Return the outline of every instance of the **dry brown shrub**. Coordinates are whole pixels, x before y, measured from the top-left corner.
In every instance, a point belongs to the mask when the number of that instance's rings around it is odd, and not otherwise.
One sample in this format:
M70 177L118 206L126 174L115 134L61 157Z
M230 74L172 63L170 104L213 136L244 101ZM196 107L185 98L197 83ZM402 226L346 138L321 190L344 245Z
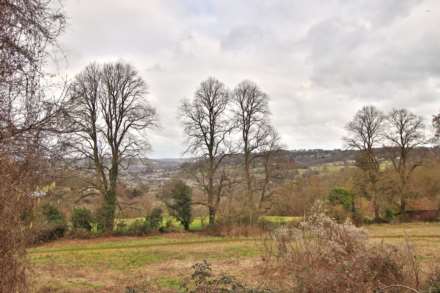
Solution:
M28 196L28 173L24 170L27 166L22 166L4 157L0 157L0 217L1 221L0 230L0 292L27 292L26 280L25 245L26 242L25 235L26 230L23 224L23 216L27 209L29 209L31 203Z
M420 270L412 249L409 245L404 249L382 243L375 245L369 245L367 233L363 229L359 228L348 222L340 225L320 211L308 217L296 228L283 227L275 231L265 243L266 253L264 257L263 271L270 283L270 287L291 292L376 292L384 287L397 284L415 288L420 286Z

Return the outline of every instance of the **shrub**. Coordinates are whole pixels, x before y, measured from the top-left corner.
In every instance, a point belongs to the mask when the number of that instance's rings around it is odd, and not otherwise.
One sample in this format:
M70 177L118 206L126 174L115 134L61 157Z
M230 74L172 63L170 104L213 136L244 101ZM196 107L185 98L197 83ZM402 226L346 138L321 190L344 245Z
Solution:
M156 231L157 230L161 227L163 218L162 214L163 212L161 208L153 208L153 209L150 214L146 217L146 221L152 230Z
M115 228L114 233L114 234L119 235L140 236L148 234L152 231L150 226L148 222L147 221L138 219L129 224L127 224L123 222L118 223Z
M42 221L37 221L33 227L30 232L30 236L28 241L32 244L42 243L55 240L64 237L67 227L64 214L51 204L47 203L41 207L41 212L43 216Z
M367 244L367 233L362 229L356 227L349 222L339 224L321 212L320 206L318 212L308 217L300 224L300 228L283 227L271 234L271 238L265 243L266 251L263 268L268 277L281 291L296 292L374 292L383 287L394 284L401 284L418 288L418 268L417 263L411 250L402 250L395 247L382 244L372 246Z
M48 203L42 206L42 213L44 216L47 223L56 224L64 224L65 222L65 216L58 208Z
M166 232L171 232L176 231L176 228L171 219L168 219L164 222L166 223L159 228L159 232L165 233Z
M384 220L389 223L393 222L396 218L396 213L391 209L387 208L385 211Z
M354 194L347 190L342 188L335 188L330 191L328 196L328 200L330 209L329 208L328 214L338 222L341 223L345 222L350 216L355 224L361 224L362 220L361 215L357 214L357 212L354 207Z
M192 275L183 282L182 289L183 291L189 293L203 293L207 292L214 293L270 293L271 291L267 289L262 289L250 288L246 286L234 278L228 275L223 274L217 275L213 274L211 267L205 259L203 262L194 264L192 267L193 271Z
M63 223L58 223L60 224L54 223L56 224L48 224L40 226L34 227L30 232L30 236L31 234L30 241L29 239L30 244L38 244L47 242L59 239L60 238L64 237L65 233L67 229L66 225Z
M74 208L72 212L71 219L72 225L74 230L81 229L88 231L91 231L92 227L93 219L91 211L85 208Z
M329 202L332 204L341 204L345 210L350 211L351 211L353 203L353 198L354 198L352 193L342 188L334 188L330 193L328 197Z

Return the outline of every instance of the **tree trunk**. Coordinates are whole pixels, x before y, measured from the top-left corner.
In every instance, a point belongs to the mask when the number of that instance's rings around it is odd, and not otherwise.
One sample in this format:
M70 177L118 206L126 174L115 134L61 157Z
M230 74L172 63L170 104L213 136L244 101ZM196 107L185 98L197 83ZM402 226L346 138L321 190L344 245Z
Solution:
M401 217L405 218L406 214L406 200L402 195L400 203L400 213Z
M116 206L116 192L114 191L108 191L105 195L103 204L101 212L101 223L100 223L102 226L103 232L108 233L112 233L113 231L114 222Z
M117 195L116 190L118 174L118 158L114 151L112 161L112 166L109 172L109 188L106 192L104 197L104 201L102 209L103 217L103 222L102 224L104 233L113 233L115 215L117 200Z
M380 218L380 211L379 206L376 199L374 198L373 202L374 214L374 220L375 222L379 222Z

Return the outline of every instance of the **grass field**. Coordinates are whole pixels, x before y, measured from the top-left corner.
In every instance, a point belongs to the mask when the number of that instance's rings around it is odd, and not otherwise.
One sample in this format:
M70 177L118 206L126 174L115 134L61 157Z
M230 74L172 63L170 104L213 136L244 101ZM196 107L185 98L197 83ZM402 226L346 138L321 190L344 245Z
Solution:
M86 240L62 240L29 249L29 256L32 267L33 282L35 289L52 290L47 292L123 292L126 286L136 284L149 283L164 292L178 292L179 285L182 279L190 274L191 265L206 258L213 266L214 270L227 272L248 283L255 284L258 280L258 273L255 265L259 262L263 247L261 241L255 238L225 238L205 236L195 233L175 233L148 237L114 237ZM372 242L382 241L394 244L403 244L405 237L413 243L417 251L417 255L422 262L427 263L436 256L440 255L440 224L434 223L413 223L409 224L383 225L372 225L366 227Z

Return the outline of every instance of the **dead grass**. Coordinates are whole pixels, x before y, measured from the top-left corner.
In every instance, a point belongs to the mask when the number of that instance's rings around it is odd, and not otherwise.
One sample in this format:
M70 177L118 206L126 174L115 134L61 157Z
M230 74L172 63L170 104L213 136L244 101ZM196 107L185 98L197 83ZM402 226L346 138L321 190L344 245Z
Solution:
M250 238L226 238L205 236L196 234L175 233L162 236L142 237L114 237L86 240L62 240L29 249L29 257L32 264L32 284L35 292L94 292L124 292L124 288L129 285L148 283L158 292L178 292L178 285L183 277L188 276L191 266L196 262L206 259L211 263L214 271L227 273L234 276L250 285L255 285L260 281L256 266L260 261L262 245L258 240ZM371 242L383 242L393 244L404 244L404 238L406 234L415 247L418 257L424 266L429 267L436 256L440 255L440 224L430 223L412 223L395 225L374 225L367 227Z

